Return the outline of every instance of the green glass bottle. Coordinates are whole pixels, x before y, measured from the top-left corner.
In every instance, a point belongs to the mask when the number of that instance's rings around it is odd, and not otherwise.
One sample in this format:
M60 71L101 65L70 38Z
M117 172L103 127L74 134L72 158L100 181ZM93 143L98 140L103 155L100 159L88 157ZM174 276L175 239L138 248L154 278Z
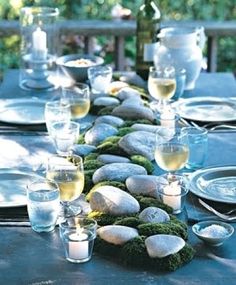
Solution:
M157 34L160 28L160 24L161 16L160 12L153 0L145 0L144 4L140 7L137 16L136 40L136 73L141 76L145 80L149 79L148 78L149 67L153 64L153 44L157 42Z

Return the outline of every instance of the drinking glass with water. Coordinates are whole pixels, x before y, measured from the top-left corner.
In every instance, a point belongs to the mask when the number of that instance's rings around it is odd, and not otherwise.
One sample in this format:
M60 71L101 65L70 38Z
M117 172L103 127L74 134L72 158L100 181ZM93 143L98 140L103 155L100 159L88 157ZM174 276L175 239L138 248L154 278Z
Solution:
M27 187L27 207L29 218L31 225L32 229L37 232L49 232L54 230L57 220L59 214L60 206L60 197L58 184L54 182L47 179L42 178L31 183Z

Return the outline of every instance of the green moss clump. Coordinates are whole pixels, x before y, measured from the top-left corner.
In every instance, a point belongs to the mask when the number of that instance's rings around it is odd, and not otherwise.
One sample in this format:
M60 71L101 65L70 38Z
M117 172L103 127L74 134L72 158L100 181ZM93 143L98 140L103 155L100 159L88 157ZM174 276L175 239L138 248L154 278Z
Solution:
M88 154L88 155L84 157L84 162L87 162L91 160L96 160L99 154L97 153L92 153Z
M122 247L121 252L121 258L124 263L128 265L143 266L147 266L147 262L149 265L149 261L150 259L147 252L144 241L145 239L145 237L139 236L129 241Z
M86 144L84 136L84 134L80 134L79 138L78 139L77 144Z
M94 185L93 180L92 182L92 178L94 171L95 170L86 170L84 171L85 179L85 183L83 193L86 194L87 194Z
M94 105L92 104L90 107L90 108L89 112L94 115L98 115L98 113L103 107L104 109L104 106L100 106Z
M135 131L136 130L130 127L123 127L121 128L120 128L117 134L117 135L121 137L125 136L125 135Z
M186 230L178 224L172 223L174 222L168 221L170 222L162 223L147 223L139 225L138 228L139 234L142 235L149 236L159 234L167 234L179 236L185 240L187 240L188 236L188 234Z
M173 213L173 209L167 205L163 203L155 198L142 196L143 195L135 195L134 197L137 199L140 205L141 211L146 208L151 206L160 208L164 210L168 213L171 214Z
M154 124L150 121L146 119L139 119L137 120L126 120L123 126L121 127L130 127L134 124L152 124L150 125Z
M146 169L148 174L152 174L153 170L154 172L154 167L152 163L146 158L144 156L138 155L135 155L131 156L131 162L142 166Z
M151 259L151 265L153 269L165 271L174 271L176 270L185 264L191 261L193 258L195 254L195 251L190 245L186 244L183 249L181 249L178 253L170 255L166 257L159 259L157 258Z
M116 144L109 142L105 142L101 144L97 147L97 151L101 154L110 154L123 156L127 156L127 154Z
M96 220L99 226L111 225L115 223L115 222L120 219L118 218L123 218L118 216L113 216L109 214L104 213L96 211L91 211L93 212L89 213L88 217L93 218Z
M107 106L109 107L104 107L98 111L97 115L101 116L104 115L110 115L111 114L113 110L116 106Z
M126 191L126 187L124 183L116 181L104 181L97 183L90 191L87 195L86 197L89 202L91 195L98 187L103 186L113 186L125 191Z
M127 227L137 228L139 224L140 225L142 223L139 219L138 217L126 217L124 218L119 220L114 223L116 225L129 226Z
M103 255L109 256L115 259L119 258L121 247L122 246L115 245L107 242L102 239L98 236L97 237L94 244L94 250L99 253Z
M84 170L94 170L94 171L99 168L103 166L104 164L101 162L97 160L86 160L88 161L84 161Z
M117 144L121 138L120 136L112 136L107 138L101 143L111 142L109 143Z

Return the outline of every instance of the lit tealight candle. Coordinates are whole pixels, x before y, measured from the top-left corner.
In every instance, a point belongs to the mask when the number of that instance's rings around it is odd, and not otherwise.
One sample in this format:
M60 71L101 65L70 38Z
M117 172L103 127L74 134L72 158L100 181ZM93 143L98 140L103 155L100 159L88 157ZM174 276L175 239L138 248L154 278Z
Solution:
M92 85L92 88L98 92L106 92L109 86L111 80L109 76L105 75L104 76L102 75L98 75L96 78L95 77Z
M77 232L69 235L69 258L72 259L77 260L81 260L85 259L89 257L89 247L88 236L87 234L80 231Z
M160 123L162 127L167 127L174 128L175 126L175 116L174 112L170 111L171 110L167 110L162 113L161 112L160 119Z
M47 36L46 32L42 31L40 27L39 27L33 32L32 36L33 54L34 58L37 59L46 59L47 53Z
M163 203L164 203L169 206L172 207L174 212L179 212L181 209L181 187L178 183L178 181L174 182L173 182L163 188Z

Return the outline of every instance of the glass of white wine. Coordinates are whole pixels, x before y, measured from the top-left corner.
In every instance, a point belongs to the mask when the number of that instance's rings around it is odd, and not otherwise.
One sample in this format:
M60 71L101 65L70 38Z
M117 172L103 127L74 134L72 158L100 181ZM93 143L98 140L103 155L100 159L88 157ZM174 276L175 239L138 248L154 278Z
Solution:
M161 66L157 67L151 66L149 70L148 85L148 89L151 96L159 102L157 107L159 112L163 113L166 108L169 99L174 96L175 91L176 89L176 85L175 70L173 66Z
M72 120L78 121L80 124L80 128L81 132L82 132L92 125L88 122L82 121L83 118L85 118L89 111L90 107L90 90L88 85L84 83L76 83L76 84L68 86L63 86L62 89L62 102L68 103L70 104Z
M76 155L72 155L64 156L54 155L49 157L48 161L47 170L47 175L46 173L47 178L54 181L58 184L60 192L60 200L63 207L63 217L69 217L78 215L81 211L80 207L74 203L72 205L72 202L79 198L84 188L84 178L83 161L81 157Z
M186 164L188 160L189 155L189 151L188 136L184 133L180 131L182 130L178 128L166 127L162 127L157 131L156 135L155 158L157 165L162 169L168 172L167 176L167 180L170 181L175 176L175 172L182 169Z

